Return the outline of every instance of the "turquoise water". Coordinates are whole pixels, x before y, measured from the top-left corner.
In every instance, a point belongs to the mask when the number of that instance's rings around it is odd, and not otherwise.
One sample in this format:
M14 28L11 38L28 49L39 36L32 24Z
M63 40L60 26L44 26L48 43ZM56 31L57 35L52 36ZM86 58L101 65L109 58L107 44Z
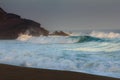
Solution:
M26 41L12 40L0 40L0 63L9 64L13 65L29 67L40 68L48 69L61 70L70 71L83 72L87 73L100 75L113 77L120 78L120 38L111 38L113 39L107 38L99 38L88 36L72 36L70 37L43 37L42 39L39 37L30 39ZM48 43L41 43L42 41L46 42Z

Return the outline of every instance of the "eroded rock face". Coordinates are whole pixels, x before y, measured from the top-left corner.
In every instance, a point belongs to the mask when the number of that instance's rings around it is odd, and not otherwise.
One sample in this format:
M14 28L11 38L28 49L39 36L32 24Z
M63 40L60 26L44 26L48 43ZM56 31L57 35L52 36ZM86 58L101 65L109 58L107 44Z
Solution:
M11 13L9 13L5 12L1 7L0 10L0 39L15 39L20 35L18 34L24 33L22 34L26 33L33 36L38 36L42 35L47 36L49 33L49 31L41 27L41 24L38 23L34 21L27 19L22 18L18 15Z

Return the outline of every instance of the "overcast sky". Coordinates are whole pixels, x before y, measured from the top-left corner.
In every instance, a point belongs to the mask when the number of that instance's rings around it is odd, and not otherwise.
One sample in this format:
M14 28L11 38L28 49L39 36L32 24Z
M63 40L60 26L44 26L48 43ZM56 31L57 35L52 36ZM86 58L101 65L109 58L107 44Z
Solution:
M49 30L86 30L104 29L120 29L120 0L0 0L0 6L4 9L9 12L18 14L25 18L31 19L36 21L42 24L42 26Z

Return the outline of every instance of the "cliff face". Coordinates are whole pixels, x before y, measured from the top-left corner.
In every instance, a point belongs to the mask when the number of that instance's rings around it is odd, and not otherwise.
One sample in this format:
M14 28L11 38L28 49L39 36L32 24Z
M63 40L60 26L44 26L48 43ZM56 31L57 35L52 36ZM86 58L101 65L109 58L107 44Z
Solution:
M0 39L15 39L20 35L18 34L24 33L22 34L26 33L33 36L38 36L42 35L47 36L49 33L49 31L48 31L40 26L42 25L34 21L26 19L21 18L19 15L14 14L5 12L1 7L0 10Z

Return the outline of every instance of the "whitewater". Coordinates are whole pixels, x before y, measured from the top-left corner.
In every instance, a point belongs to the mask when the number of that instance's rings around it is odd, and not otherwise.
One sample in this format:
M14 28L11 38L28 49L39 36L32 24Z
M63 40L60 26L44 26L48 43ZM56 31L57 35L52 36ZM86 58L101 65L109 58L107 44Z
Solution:
M34 37L30 35L25 34L21 34L16 40L0 40L0 63L14 65L28 67L39 68L57 70L71 71L80 72L94 74L98 75L107 76L118 78L120 78L120 34L118 33L111 32L107 33L103 32L96 32L94 31L88 34L80 35L71 34L71 36L46 36Z

